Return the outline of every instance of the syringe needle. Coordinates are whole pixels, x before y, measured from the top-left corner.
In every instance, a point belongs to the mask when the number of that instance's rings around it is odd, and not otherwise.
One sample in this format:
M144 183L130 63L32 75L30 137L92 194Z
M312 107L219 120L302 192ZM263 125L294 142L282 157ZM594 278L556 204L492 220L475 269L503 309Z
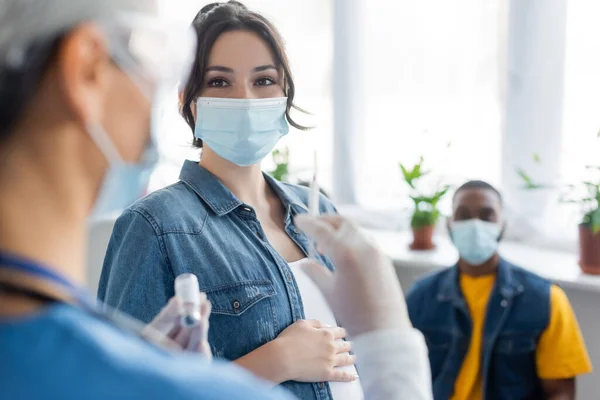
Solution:
M318 181L317 177L318 171L317 155L316 150L314 154L313 165L313 174L312 179L310 184L309 201L309 215L313 216L317 216L320 214L319 209L319 203L320 193ZM312 259L316 259L316 252L315 245L311 244L309 251L309 257Z

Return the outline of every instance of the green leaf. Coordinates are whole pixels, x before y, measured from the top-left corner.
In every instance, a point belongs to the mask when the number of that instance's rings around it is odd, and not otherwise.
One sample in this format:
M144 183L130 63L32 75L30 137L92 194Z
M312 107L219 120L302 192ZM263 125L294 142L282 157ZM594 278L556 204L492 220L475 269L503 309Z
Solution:
M281 182L287 182L288 180L288 165L286 164L280 164L276 166L276 168L270 173L273 177L273 178Z
M534 153L533 156L533 160L537 163L541 163L541 159L538 153Z
M439 219L441 213L437 210L428 211L426 210L415 210L411 219L411 227L416 229L424 227L429 226L435 225Z
M409 196L415 203L415 204L418 209L418 205L422 203L431 204L432 199L430 197L424 196Z
M521 168L517 168L517 173L521 178L524 182L524 188L527 189L540 189L544 187L544 186L533 182L532 178L522 169Z
M591 214L591 227L594 234L594 235L600 233L600 208L595 209Z
M399 163L399 165L401 169L403 176L406 179L409 175L409 174L407 170L403 164L401 163Z
M517 168L517 173L523 180L526 184L532 184L532 180L523 169L519 168Z
M412 171L408 171L404 165L400 163L400 167L405 181L411 188L415 189L415 187L413 183L413 176Z
M431 202L434 207L435 207L440 200L446 195L450 188L450 186L449 185L445 185L442 189L436 192L432 197Z

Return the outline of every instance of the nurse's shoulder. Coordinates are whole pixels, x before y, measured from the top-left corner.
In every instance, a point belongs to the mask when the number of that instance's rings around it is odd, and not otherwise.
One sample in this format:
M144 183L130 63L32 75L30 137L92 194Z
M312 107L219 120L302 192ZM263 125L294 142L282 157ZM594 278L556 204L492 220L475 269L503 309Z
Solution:
M170 353L145 342L71 306L51 306L39 316L0 322L0 357L3 361L0 365L0 385L3 389L3 399L51 398L70 399L142 398L171 399L289 399L283 394L271 391L242 371L229 365L208 362L199 356ZM31 377L35 377L35 385L30 384Z

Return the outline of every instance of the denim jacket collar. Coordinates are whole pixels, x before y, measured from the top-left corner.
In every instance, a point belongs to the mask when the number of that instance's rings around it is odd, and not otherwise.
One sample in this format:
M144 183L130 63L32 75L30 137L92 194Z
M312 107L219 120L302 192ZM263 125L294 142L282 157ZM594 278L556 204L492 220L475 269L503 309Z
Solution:
M197 194L217 216L224 216L244 204L226 187L219 181L217 177L194 161L186 160L183 165L180 174L179 179ZM293 207L302 212L307 212L307 207L296 194L285 185L277 181L268 175L264 174L266 181L281 199L286 209Z
M500 257L497 273L496 285L502 298L509 300L516 296L520 295L524 289L523 285L517 278L513 272L514 267L508 262ZM438 301L442 302L449 301L456 305L462 305L464 303L459 284L459 269L458 264L452 267L442 283L437 296Z
M308 207L295 192L290 189L288 185L283 184L267 174L264 174L265 179L281 200L286 208L289 206L295 209L296 213L297 212L303 213L308 212Z

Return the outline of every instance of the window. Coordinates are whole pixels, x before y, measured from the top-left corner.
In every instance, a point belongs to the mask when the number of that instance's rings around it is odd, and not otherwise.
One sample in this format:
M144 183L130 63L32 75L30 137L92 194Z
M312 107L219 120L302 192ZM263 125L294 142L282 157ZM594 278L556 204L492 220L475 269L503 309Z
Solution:
M369 0L366 17L368 44L366 74L367 99L365 103L366 120L365 161L360 186L361 204L368 208L391 208L412 206L397 163L415 163L423 154L426 164L436 176L451 184L459 184L466 179L475 178L484 179L496 184L500 178L500 155L501 111L499 97L499 55L500 12L498 2L473 0L457 2L429 0L415 2L401 1ZM449 142L452 148L445 149Z
M597 22L600 17L600 2L567 2L565 88L563 129L562 133L561 166L560 172L563 182L571 184L578 184L586 180L600 181L600 170L585 169L585 165L600 165L600 139L598 135L600 128L600 28ZM582 218L581 207L561 205L556 223L569 238L574 239L577 231L576 227Z

